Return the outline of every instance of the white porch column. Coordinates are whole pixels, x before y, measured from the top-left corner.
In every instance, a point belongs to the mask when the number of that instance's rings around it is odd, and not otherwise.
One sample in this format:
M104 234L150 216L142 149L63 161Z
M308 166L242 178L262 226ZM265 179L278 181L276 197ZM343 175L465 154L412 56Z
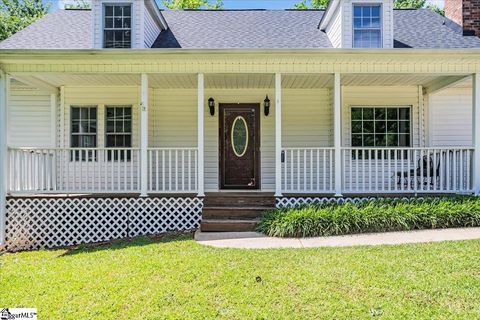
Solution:
M7 131L6 133L7 124L6 120L7 114L7 82L8 78L6 74L0 69L0 246L5 244L6 213L6 200L7 172L6 168L7 154L7 145L6 141Z
M334 113L334 133L335 165L334 164L335 172L334 176L335 188L335 196L342 196L342 175L341 154L341 74L335 72L334 77L334 99L333 103Z
M146 197L148 188L148 156L147 152L148 144L148 112L149 100L148 102L149 95L148 74L141 74L141 97L140 108L141 106L140 115L140 131L141 129L140 138L140 170L141 176L140 183L141 181L140 192L142 197Z
M281 164L282 142L282 89L281 87L282 77L280 73L276 73L275 76L275 197L282 197L282 175Z
M480 73L473 74L472 89L472 102L473 112L472 116L473 140L474 153L473 166L473 187L475 195L480 195Z
M198 153L198 197L202 197L205 195L204 192L204 74L199 73L198 76L197 109L197 127L198 133L197 132L198 143L197 141Z

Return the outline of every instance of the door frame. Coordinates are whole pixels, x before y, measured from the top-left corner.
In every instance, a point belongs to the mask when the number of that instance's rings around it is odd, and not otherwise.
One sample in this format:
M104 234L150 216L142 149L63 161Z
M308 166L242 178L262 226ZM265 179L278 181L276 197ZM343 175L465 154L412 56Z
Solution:
M219 158L219 190L237 189L246 190L257 190L261 189L261 172L260 133L260 103L219 103L219 131L218 136L219 142L218 146ZM255 187L250 187L246 186L240 187L233 187L225 186L223 178L224 176L224 135L223 137L224 129L224 115L225 109L246 109L246 108L255 110L255 126L254 141L255 145L254 154L254 169Z

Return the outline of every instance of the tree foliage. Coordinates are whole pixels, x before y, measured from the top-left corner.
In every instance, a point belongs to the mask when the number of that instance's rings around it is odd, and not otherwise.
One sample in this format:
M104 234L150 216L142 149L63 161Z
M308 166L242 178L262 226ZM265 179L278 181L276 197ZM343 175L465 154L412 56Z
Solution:
M162 2L166 8L174 10L191 9L211 9L215 10L223 8L223 4L222 0L215 0L215 2L211 2L210 0L162 0Z
M5 39L26 27L45 15L48 11L50 4L40 0L0 0L0 41Z
M423 8L428 8L444 16L444 11L438 7L432 4L427 4L425 0L395 0L394 5L395 9L401 9L416 8L414 9ZM329 0L302 0L295 4L293 8L300 9L324 9L328 6Z

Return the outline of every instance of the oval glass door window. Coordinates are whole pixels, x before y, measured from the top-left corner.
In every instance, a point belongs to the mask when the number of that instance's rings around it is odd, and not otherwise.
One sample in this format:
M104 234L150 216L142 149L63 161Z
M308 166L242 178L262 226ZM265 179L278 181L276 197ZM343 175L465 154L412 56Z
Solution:
M234 152L237 157L242 157L246 153L249 141L248 134L248 127L245 118L241 116L239 116L234 119L232 126L231 135L231 141L232 147Z

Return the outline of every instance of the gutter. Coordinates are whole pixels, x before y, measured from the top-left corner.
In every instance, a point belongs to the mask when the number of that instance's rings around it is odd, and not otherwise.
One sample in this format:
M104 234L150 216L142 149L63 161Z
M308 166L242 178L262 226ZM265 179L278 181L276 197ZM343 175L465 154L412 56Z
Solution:
M480 47L478 48L458 48L436 49L389 48L371 49L335 48L311 48L289 49L244 49L240 48L222 49L184 49L156 48L134 49L0 49L0 57L23 56L58 55L96 56L143 55L182 55L241 54L270 54L274 55L281 54L308 54L331 55L359 55L363 54L384 56L389 54L408 55L426 55L465 54L480 54Z

